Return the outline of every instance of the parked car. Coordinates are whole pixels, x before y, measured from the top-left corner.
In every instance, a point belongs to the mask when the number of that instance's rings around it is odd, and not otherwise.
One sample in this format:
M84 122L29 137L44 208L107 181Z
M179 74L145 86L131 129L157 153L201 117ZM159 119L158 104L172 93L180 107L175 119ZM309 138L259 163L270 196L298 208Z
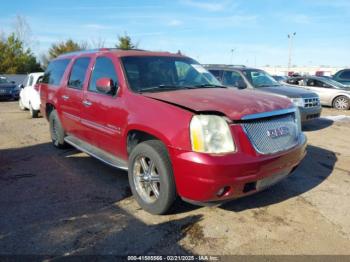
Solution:
M288 84L297 86L314 92L319 95L321 104L327 106L331 106L336 109L343 110L348 110L350 107L350 88L347 87L336 81L322 77L307 76L305 77L300 77L290 78L287 82Z
M341 83L342 84L348 87L350 87L350 69L344 69L337 72L337 73L333 75L333 80L334 80Z
M289 77L284 76L274 75L271 76L278 82L282 84L284 84L288 78Z
M38 86L38 83L42 78L44 74L43 72L39 72L37 73L33 73L29 74L22 85L20 86L21 90L19 96L19 107L22 111L23 110L29 109L30 114L32 118L37 118L40 110L40 98Z
M17 100L19 96L19 88L13 81L9 81L6 77L2 76L0 76L0 99L5 100Z
M248 68L244 66L220 65L205 65L205 68L209 70L223 85L240 89L253 89L260 92L264 92L286 96L290 98L299 109L301 114L301 121L304 123L319 117L321 113L321 107L318 95L316 93L284 85L278 82L266 72L262 70L253 68Z
M306 139L301 130L299 112L289 99L248 90L240 91L223 87L210 73L194 60L180 54L134 50L101 49L97 51L84 51L62 55L50 62L40 86L41 104L41 112L49 121L51 138L54 146L61 148L67 143L112 166L127 170L132 193L142 208L153 214L161 214L167 211L178 196L193 203L222 201L254 193L274 184L287 176L296 168L305 154Z

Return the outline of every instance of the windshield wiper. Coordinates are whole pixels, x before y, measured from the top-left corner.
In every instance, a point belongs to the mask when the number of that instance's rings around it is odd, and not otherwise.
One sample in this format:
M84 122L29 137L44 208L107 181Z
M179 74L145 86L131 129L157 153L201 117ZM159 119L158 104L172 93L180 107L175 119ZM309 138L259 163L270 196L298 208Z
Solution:
M261 85L255 86L259 88L260 87L267 87L276 86L280 86L278 85L270 85L265 84Z
M201 85L196 85L189 87L192 88L227 88L227 87L222 85L208 84L199 84Z
M162 83L162 85L150 87L140 89L138 92L140 93L144 92L161 91L178 90L182 89L186 89L187 87L182 86L170 85L163 85Z

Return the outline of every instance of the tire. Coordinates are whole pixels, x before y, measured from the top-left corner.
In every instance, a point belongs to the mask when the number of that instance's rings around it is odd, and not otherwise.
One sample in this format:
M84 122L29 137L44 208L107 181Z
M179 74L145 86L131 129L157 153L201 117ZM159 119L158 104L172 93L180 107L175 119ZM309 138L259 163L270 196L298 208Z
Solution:
M56 110L54 110L50 113L49 118L50 133L52 142L52 144L56 147L62 149L67 147L67 145L65 141L64 142L65 133L63 129L57 113Z
M133 195L140 206L146 211L152 214L159 215L166 213L174 202L176 198L176 188L174 180L173 171L169 156L165 146L160 140L148 140L150 141L143 142L137 145L132 151L129 158L129 168L128 174L129 182ZM145 163L148 168L147 175L145 175L144 167ZM158 190L158 198L157 196L157 192Z
M33 109L31 104L29 104L29 110L31 118L38 118L39 111L37 110L35 110Z
M333 108L334 108L338 110L349 110L350 106L350 99L346 96L339 96L335 98L333 102Z
M21 98L19 98L19 108L21 111L25 111L26 109L22 102Z

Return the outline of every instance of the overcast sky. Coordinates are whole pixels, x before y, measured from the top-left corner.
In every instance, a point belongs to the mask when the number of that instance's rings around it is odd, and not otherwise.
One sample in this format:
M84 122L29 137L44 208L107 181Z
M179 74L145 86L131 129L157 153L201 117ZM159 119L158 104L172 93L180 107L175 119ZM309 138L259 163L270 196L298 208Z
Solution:
M125 1L119 0L62 0L58 1L38 0L24 1L12 0L1 2L0 31L7 33L13 29L13 21L16 14L24 16L32 29L32 48L36 54L44 53L52 43L69 38L79 41L97 42L100 38L105 41L106 46L113 46L117 41L117 36L127 32L135 42L139 42L139 49L159 50L175 52L179 50L203 63L229 63L255 65L288 65L288 33L296 32L292 63L300 66L321 65L343 66L350 65L350 0L228 0L205 1L195 0L151 0L143 1L131 0Z

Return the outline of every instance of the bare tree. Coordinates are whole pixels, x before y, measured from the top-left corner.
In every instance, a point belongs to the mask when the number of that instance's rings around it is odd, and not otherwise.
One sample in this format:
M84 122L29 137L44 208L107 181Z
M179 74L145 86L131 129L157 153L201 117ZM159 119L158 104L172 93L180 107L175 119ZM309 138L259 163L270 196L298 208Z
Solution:
M92 38L90 41L90 44L92 48L101 48L105 47L105 39L100 37L96 38Z
M23 42L25 46L29 47L31 44L32 33L31 28L27 21L25 17L20 15L16 15L13 25L13 30L15 34L15 35L19 40Z

